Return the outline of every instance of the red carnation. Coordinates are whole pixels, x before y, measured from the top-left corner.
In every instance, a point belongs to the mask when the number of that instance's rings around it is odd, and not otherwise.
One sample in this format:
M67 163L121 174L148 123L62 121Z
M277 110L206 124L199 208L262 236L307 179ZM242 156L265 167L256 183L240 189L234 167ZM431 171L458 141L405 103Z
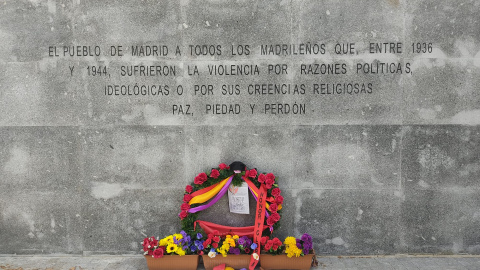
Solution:
M281 245L282 244L281 239L280 241L277 237L273 239L274 244Z
M203 243L203 247L206 249L208 247L209 243L208 244L205 240Z
M245 176L249 178L255 178L257 176L257 172L256 169L253 169L246 171Z
M183 200L184 203L187 203L193 198L192 195L188 194L185 194Z
M191 185L187 185L185 189L185 190L187 193L191 193L193 191L193 187Z
M265 247L264 247L266 251L270 250L272 247L272 241L268 241L265 245Z
M216 169L212 169L211 172L210 177L215 178L213 179L217 179L220 175L219 171Z
M220 169L222 170L229 169L229 166L223 163L222 162L219 166L219 170Z
M276 212L278 209L278 205L276 203L272 203L272 205L271 203L269 207L270 211L271 212Z
M279 221L280 219L280 215L277 213L273 213L270 217L272 218L275 223Z
M190 204L186 203L183 203L181 206L181 210L183 211L187 211L191 208Z
M182 211L179 215L182 220L188 216L188 213L186 211Z
M214 235L213 233L209 233L208 236L209 239L211 239L215 236Z
M265 245L265 244L269 239L269 237L267 236L263 236L265 237L261 237L260 243L261 245Z
M207 246L211 244L211 238L208 238L208 239L204 241L204 245L206 243Z
M218 243L220 241L220 237L219 236L215 236L214 238L213 236L213 241Z
M260 174L258 177L258 182L260 183L264 183L266 179L266 176L264 174Z
M269 173L266 175L266 179L270 179L275 180L275 177L273 173Z
M195 176L194 183L198 185L202 185L207 179L208 178L206 174L207 173L201 172L203 173L199 173L196 177Z
M267 189L273 188L272 187L275 182L274 179L266 177L268 178L265 180L265 185Z
M216 249L218 247L218 243L212 243L212 247Z
M274 188L271 193L272 195L272 196L276 197L280 195L281 194L281 190L278 188Z
M278 248L280 246L274 243L272 244L272 248L275 252Z
M280 205L281 204L282 204L284 199L283 196L280 195L276 197L275 202Z

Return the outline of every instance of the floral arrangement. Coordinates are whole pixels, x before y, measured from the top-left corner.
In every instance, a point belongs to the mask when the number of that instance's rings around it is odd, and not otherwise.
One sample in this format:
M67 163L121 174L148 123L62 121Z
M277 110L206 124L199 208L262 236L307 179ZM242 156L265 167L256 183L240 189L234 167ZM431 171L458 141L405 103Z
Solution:
M237 255L242 254L247 254L251 255L257 246L252 239L245 236L231 235L227 235L224 237L216 236L212 234L209 234L207 239L203 242L204 244L204 248L208 250L209 248L209 251L207 255L211 258L213 258L220 254L225 257L229 254Z
M204 243L203 239L203 235L197 232L196 239L191 239L193 238L182 230L179 234L173 234L159 240L152 236L144 239L142 243L144 255L152 256L154 258L161 258L165 255L177 255L182 256L188 254L198 254L203 255Z
M206 172L199 173L191 184L186 186L179 215L181 222L182 229L189 233L194 233L194 224L197 219L198 212L203 210L214 204L226 191L230 183L236 186L240 186L245 181L250 186L248 187L256 199L259 187L263 184L267 190L266 203L266 213L265 224L271 229L263 231L270 234L280 226L281 213L283 201L283 197L277 183L278 180L273 173L258 173L256 169L245 170L240 172L236 171L232 171L228 165L221 163L218 167Z
M295 237L287 237L284 242L285 246L285 252L289 258L293 257L293 256L297 257L302 256L309 254L313 247L312 238L309 234L305 233L300 239L296 239Z

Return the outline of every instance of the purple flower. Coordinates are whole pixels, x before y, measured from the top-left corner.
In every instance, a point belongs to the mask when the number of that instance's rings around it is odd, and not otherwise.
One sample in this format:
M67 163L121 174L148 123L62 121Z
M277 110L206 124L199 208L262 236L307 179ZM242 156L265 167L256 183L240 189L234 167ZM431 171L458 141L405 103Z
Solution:
M247 238L246 243L247 246L250 246L252 244L252 240Z
M198 249L197 248L195 245L191 245L193 246L190 246L190 250L193 252L194 252Z
M297 248L302 249L302 244L298 242L296 244Z
M197 233L196 238L200 240L203 236L201 233Z
M256 249L257 248L257 244L256 243L252 243L250 247L252 249Z
M301 239L303 242L307 242L311 243L312 241L312 237L308 234L306 233L302 235Z
M240 253L240 249L238 248L233 248L233 247L229 249L229 253L237 255L241 254Z
M238 240L238 244L242 246L244 246L246 242L244 238L239 238Z
M309 249L303 249L303 254L306 254L304 255L309 254Z
M183 230L179 233L185 238L187 236L186 232Z

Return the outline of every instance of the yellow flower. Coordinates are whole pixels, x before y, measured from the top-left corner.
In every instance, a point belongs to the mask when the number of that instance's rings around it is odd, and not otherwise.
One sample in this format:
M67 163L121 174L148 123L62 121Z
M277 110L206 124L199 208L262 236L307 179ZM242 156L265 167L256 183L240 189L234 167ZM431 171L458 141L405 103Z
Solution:
M278 205L277 210L278 211L282 209L282 205L280 205L282 204Z
M168 243L167 249L167 253L169 253L176 252L178 248L179 247L175 244L171 243L169 245Z
M179 248L177 248L176 253L177 254L181 256L185 255L185 251L183 249Z
M226 239L229 239L233 236L230 235L226 235Z
M167 246L168 245L168 241L164 238L165 239L161 239L159 242L159 246Z
M295 238L290 236L291 237L287 237L284 242L285 245L295 245L296 247L296 240Z
M235 239L239 239L239 236L238 235L234 235L233 238L233 239L237 240Z
M183 238L184 237L180 234L175 234L173 235L177 241L178 240L179 240Z
M170 245L170 243L174 243L173 240L173 235L170 235L164 238Z

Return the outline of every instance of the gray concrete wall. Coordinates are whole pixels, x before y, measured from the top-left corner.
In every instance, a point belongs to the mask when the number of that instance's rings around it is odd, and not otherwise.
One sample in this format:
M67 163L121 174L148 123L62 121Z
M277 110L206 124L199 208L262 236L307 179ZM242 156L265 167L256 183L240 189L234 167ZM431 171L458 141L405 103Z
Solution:
M178 211L184 186L192 181L196 174L219 164L239 160L262 171L274 172L279 178L285 199L282 226L276 234L281 237L307 232L313 235L318 254L480 253L480 94L480 31L478 25L479 1L428 0L338 1L329 0L281 1L105 1L5 0L0 4L0 254L139 254L140 242L145 235L166 235L180 230ZM169 96L110 96L103 93L106 85L132 85L169 85ZM316 55L261 55L261 44L325 44L325 53ZM124 65L173 65L179 74L159 77L121 76L119 68ZM313 84L372 83L372 94L323 94L314 91ZM248 95L248 84L305 84L305 94ZM216 76L207 74L208 65L258 64L260 75ZM301 73L301 64L339 64L347 74L306 75ZM379 62L400 64L403 73L372 74L357 73L357 64L375 65ZM166 45L170 50L168 56L132 57L131 45ZM100 46L100 56L63 56L63 46ZM370 42L401 42L402 53L369 53ZM305 105L305 114L273 114L264 104ZM217 115L205 110L207 104L240 104L241 114ZM222 45L222 55L198 56L189 54L189 45ZM224 222L216 213L226 211L227 201L220 201L216 209L205 215L210 221ZM339 55L334 52L337 43L356 43L353 54ZM91 76L86 66L107 66L109 76ZM233 45L250 45L250 55L232 55L229 48ZM213 84L213 95L203 96L194 93L194 86ZM222 95L220 87L224 85L239 85L240 95ZM268 65L288 65L287 74L268 74ZM412 43L432 43L432 51L412 52ZM124 57L109 55L110 46L124 46ZM174 113L174 105L190 106L189 114ZM174 90L182 84L184 92L181 96ZM188 75L195 65L200 75ZM53 56L51 49L57 46L60 56ZM252 220L236 218L244 225ZM174 54L177 45L182 55Z

